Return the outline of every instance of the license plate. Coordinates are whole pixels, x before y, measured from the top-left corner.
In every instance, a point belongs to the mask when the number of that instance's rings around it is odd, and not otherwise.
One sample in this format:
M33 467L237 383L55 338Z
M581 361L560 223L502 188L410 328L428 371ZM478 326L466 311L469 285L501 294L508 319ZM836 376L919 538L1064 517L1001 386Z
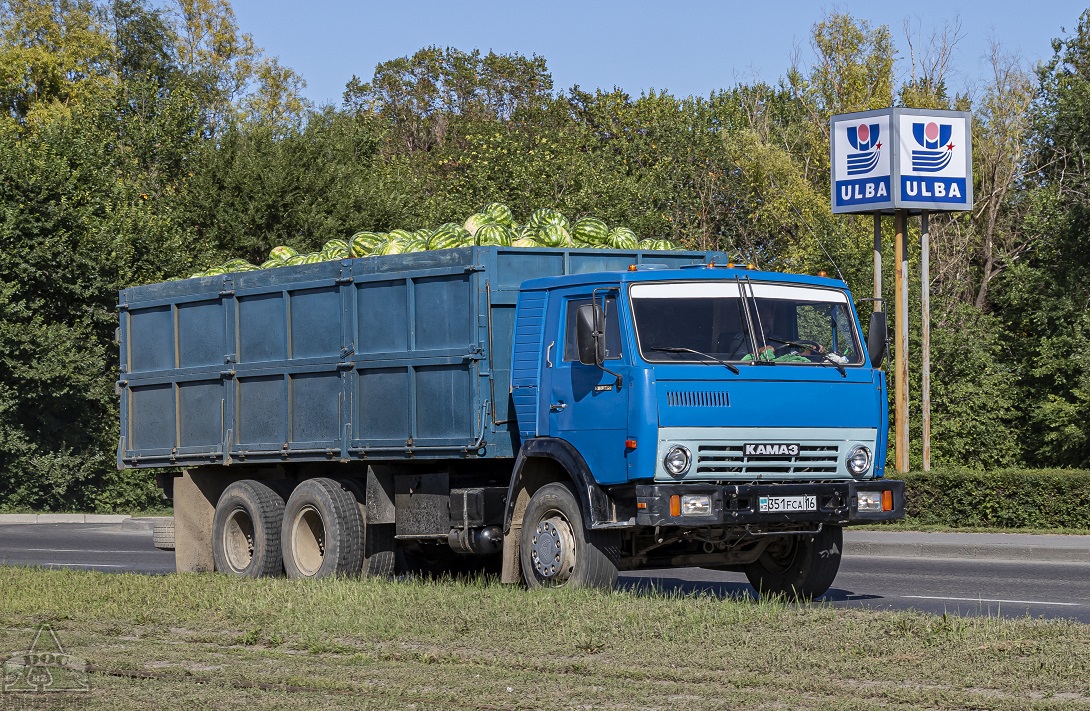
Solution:
M812 512L817 510L817 500L815 495L806 495L802 496L759 496L759 511L771 513Z

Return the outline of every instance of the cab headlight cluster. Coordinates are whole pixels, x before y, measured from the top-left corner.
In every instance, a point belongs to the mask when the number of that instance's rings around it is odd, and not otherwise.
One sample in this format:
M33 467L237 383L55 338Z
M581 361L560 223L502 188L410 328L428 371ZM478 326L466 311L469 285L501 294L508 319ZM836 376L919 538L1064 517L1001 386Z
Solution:
M853 475L861 475L868 471L872 462L872 453L868 447L861 445L854 445L847 453L846 463L849 470Z
M688 448L681 445L674 445L668 449L663 461L664 467L667 472L673 476L680 476L684 474L689 470L691 463L691 454Z

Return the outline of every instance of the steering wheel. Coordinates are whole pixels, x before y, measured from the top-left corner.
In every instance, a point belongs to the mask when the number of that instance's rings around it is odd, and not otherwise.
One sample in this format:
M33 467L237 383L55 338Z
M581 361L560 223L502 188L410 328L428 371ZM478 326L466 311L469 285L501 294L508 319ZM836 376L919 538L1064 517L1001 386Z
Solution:
M789 344L780 344L774 348L774 355L779 356L789 353L791 349L795 349L800 345L804 345L811 351L811 355L816 355L822 353L824 348L820 343L811 340L797 339Z

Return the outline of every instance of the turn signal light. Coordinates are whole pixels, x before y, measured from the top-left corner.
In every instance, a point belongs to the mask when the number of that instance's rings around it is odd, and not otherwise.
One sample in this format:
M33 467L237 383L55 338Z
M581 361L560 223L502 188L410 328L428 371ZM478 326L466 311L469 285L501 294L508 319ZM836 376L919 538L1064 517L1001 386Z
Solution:
M633 438L631 439L625 439L625 448L628 449L633 450L637 448L637 440Z
M672 495L670 498L670 514L675 517L680 516L681 510L680 495Z
M893 498L892 491L887 490L882 492L882 511L893 511Z
M633 272L637 271L638 269L637 265L636 264L632 264L628 266L628 271Z
M818 272L818 276L821 277L825 277L827 276L827 272L823 270L822 270Z

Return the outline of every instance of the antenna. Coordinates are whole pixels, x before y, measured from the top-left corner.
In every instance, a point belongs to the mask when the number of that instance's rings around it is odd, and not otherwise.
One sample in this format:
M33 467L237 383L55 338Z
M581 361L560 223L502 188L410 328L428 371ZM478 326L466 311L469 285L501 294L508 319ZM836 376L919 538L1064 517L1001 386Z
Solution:
M780 191L791 209L796 215L801 223L806 227L836 271L839 278L842 282L846 281L839 267L821 240L811 226L803 217L790 198L787 192L779 186L770 174L768 177L770 182L776 189Z

